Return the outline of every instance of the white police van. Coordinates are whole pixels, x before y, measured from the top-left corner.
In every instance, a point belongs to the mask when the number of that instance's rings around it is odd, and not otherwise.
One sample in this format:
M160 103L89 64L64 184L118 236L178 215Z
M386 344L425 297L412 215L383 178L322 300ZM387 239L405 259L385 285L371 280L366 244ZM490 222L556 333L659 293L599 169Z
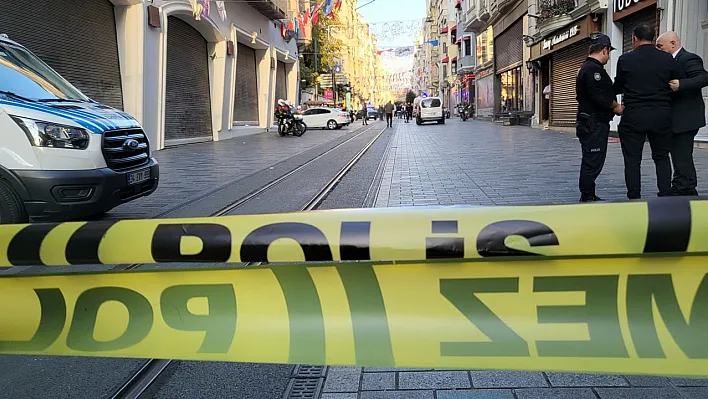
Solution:
M139 123L129 115L89 99L31 52L5 35L0 35L0 224L12 223L77 220L104 213L118 205L152 193L157 188L159 173L157 162L151 156L150 144Z

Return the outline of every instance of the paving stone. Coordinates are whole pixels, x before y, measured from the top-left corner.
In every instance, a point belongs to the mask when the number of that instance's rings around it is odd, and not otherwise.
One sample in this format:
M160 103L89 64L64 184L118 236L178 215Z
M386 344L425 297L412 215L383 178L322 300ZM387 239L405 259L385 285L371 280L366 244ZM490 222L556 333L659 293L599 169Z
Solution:
M464 371L431 371L429 372L403 372L399 373L399 389L448 389L471 388L468 373Z
M672 388L596 388L595 390L601 399L643 399L647 398L656 399L683 399L681 394L676 390Z
M442 390L436 391L436 398L439 399L515 399L512 390L506 389L473 389L471 390Z
M708 398L708 387L680 387L676 389L683 394L687 399L703 399Z
M708 379L703 379L681 378L669 378L670 381L673 385L678 386L708 386Z
M321 397L318 399L358 399L358 394L356 393L323 393Z
M359 399L434 399L434 391L430 390L421 390L419 391L366 391L360 393Z
M362 381L361 390L391 390L396 389L396 377L395 373L391 372L392 373L364 373L362 376Z
M603 386L607 387L620 386L629 386L628 382L623 377L616 375L586 374L564 373L549 372L547 375L552 386L557 387L584 387Z
M470 371L472 383L475 388L507 388L546 387L549 386L541 372L501 371Z
M665 377L652 376L640 375L625 375L624 378L627 379L630 385L638 387L657 387L666 386L670 385L670 380Z
M410 371L428 371L432 369L428 369L406 368L388 368L368 367L364 367L364 372L389 372Z
M518 399L598 399L590 388L528 388L526 389L518 389L514 390L515 394Z
M360 383L361 373L361 367L348 367L332 366L334 367L329 367L325 381L323 392L358 392Z

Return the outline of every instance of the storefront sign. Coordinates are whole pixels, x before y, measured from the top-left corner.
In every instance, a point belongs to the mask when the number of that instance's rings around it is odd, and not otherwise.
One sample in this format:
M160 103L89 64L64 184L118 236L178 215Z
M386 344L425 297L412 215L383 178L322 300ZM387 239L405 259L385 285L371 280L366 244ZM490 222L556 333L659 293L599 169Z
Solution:
M490 73L490 69L487 69L477 72L476 77L479 78L483 78L489 75Z
M580 33L580 26L576 25L565 31L550 38L543 40L542 45L543 50L550 50L556 45L576 36Z
M641 10L645 8L656 4L658 0L613 0L613 21L617 21L629 15Z
M596 32L601 30L600 21L593 21L593 16L589 15L582 19L578 20L567 26L554 32L532 46L531 47L531 60L537 60L554 52L576 43L589 37L591 33Z

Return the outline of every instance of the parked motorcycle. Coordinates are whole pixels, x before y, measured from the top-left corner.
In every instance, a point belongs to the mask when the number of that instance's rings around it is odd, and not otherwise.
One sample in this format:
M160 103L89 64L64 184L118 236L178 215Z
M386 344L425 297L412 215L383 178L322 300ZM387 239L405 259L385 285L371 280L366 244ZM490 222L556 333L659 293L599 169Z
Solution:
M296 112L293 112L293 107L281 99L282 100L278 100L278 105L276 109L276 117L278 125L278 132L280 136L285 136L289 134L298 137L302 136L307 131L307 126L303 120L302 115Z

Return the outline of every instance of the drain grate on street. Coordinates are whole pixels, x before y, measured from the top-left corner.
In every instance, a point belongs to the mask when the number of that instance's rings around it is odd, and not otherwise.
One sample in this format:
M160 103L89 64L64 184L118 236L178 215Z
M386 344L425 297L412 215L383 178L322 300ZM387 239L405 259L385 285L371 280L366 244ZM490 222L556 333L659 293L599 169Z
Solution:
M303 365L299 365L294 368L293 374L293 378L320 378L325 376L326 367L324 366Z
M324 382L324 378L293 378L290 382L283 398L286 399L319 399Z

